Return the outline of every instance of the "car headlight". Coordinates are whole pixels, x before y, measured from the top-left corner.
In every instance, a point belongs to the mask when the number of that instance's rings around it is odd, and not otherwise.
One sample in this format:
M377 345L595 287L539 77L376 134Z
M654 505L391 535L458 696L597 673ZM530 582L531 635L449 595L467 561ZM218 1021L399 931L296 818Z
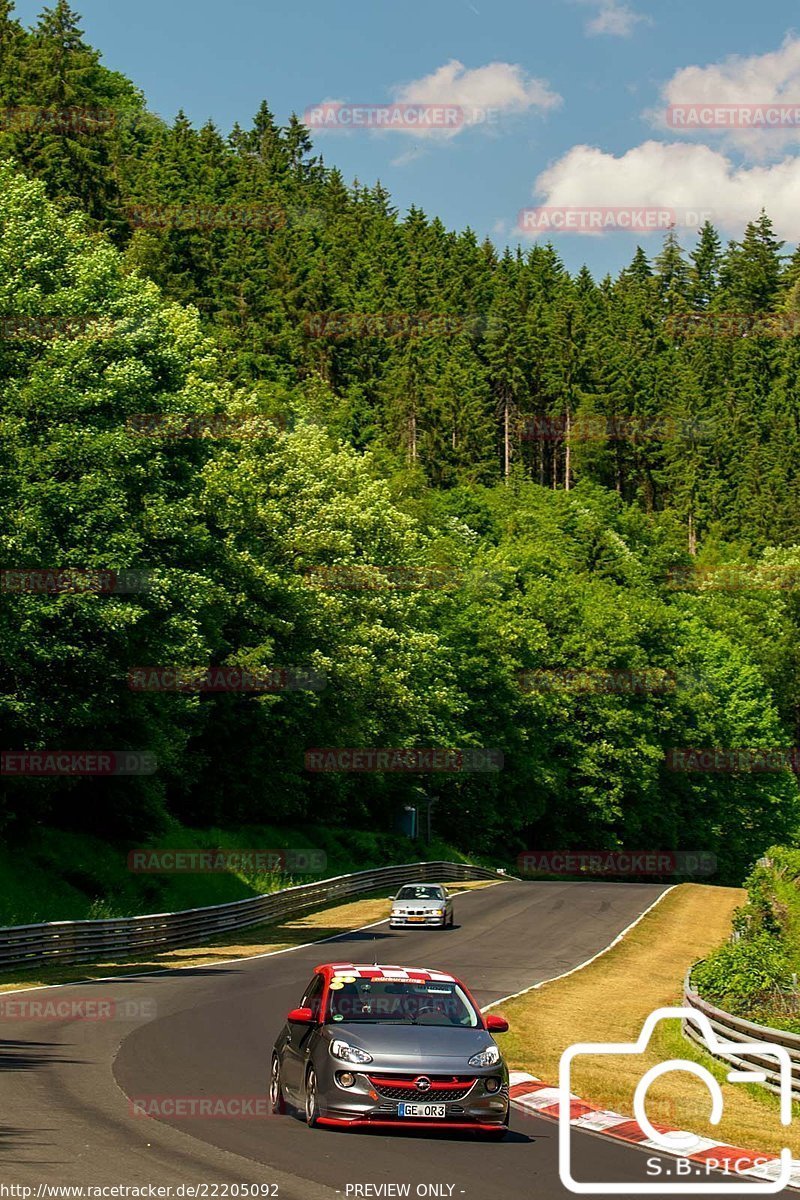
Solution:
M331 1043L331 1054L342 1061L354 1063L369 1063L373 1061L372 1056L365 1051L342 1040L336 1039Z
M475 1067L493 1066L499 1063L501 1059L500 1052L496 1045L491 1045L472 1056L468 1061L468 1065Z
M440 908L439 908L432 910L432 915L436 916L440 916L444 915L444 910Z

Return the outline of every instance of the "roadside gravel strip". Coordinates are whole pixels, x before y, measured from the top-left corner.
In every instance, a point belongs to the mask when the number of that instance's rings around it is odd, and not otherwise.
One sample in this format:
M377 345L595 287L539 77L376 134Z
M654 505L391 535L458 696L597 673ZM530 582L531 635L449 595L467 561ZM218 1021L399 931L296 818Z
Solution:
M692 1153L674 1154L674 1158L697 1164L721 1163L721 1174L744 1180L774 1183L781 1174L781 1159L775 1154L742 1149L714 1139L696 1136L696 1144ZM643 1151L664 1153L661 1146L650 1140L636 1120L582 1099L570 1092L570 1127L622 1141ZM521 1070L511 1070L510 1075L510 1089L511 1103L521 1110L559 1121L561 1108L558 1088ZM800 1159L794 1159L794 1167L789 1189L800 1193ZM595 958L600 958L623 939L629 930L624 930ZM486 1005L487 1010L515 997L505 995L502 1000ZM630 925L632 930L651 910L646 910ZM669 893L669 889L660 895L651 908L655 908ZM541 987L541 983L523 990L518 996ZM576 970L581 971L596 960L591 959ZM687 1129L673 1129L669 1133L686 1133Z
M546 1198L567 1196L558 1176L556 1125L531 1111L515 1106L509 1135L503 1143L485 1145L459 1133L312 1131L293 1116L222 1119L206 1116L137 1116L134 1102L151 1099L264 1100L271 1043L317 963L337 957L430 966L463 975L482 1006L573 969L600 952L666 889L644 884L510 882L457 896L455 930L390 931L386 923L273 955L49 989L50 994L114 1000L120 1007L114 1020L0 1021L0 1183L7 1185L156 1185L173 1189L161 1195L190 1196L189 1185L210 1185L200 1196L275 1195L287 1200L399 1194L376 1189L382 1184L410 1185L409 1194L487 1200L518 1200L521 1190ZM621 1143L576 1130L573 1156L581 1177L646 1186L648 1157ZM231 1185L276 1185L273 1191L223 1191Z

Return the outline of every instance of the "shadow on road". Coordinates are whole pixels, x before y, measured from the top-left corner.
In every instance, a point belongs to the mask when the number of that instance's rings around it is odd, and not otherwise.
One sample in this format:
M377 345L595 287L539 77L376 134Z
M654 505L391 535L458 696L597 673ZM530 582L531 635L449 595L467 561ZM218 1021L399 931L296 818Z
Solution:
M26 1153L24 1158L10 1156L10 1151L27 1151L36 1147L45 1148L51 1144L41 1140L41 1135L55 1133L51 1127L31 1129L4 1125L0 1125L0 1160L5 1165L19 1163L28 1166L58 1165L53 1159L45 1158L38 1159L31 1157Z
M393 933L387 932L376 932L373 930L355 930L342 933L329 939L330 943L350 942L371 944L373 942L390 940L394 937Z
M62 1043L41 1042L0 1039L0 1071L19 1071L39 1069L53 1063L77 1065L85 1064L85 1060L64 1057L54 1052L67 1045Z

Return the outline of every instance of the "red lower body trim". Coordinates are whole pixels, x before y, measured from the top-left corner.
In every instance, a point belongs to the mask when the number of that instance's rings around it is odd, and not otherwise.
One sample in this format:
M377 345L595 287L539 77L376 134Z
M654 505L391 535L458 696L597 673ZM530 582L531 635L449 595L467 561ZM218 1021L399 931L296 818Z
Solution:
M459 1122L433 1119L425 1120L384 1120L365 1117L345 1118L319 1117L316 1123L320 1125L342 1127L358 1127L419 1128L436 1129L441 1128L465 1130L492 1131L498 1132L507 1129L505 1125L497 1123Z

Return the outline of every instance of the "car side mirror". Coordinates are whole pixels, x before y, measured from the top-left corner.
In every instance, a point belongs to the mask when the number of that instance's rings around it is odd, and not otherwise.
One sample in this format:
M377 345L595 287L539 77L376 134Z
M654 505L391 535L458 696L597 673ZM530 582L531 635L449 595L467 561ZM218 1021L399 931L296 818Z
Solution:
M311 1007L299 1007L293 1009L287 1014L287 1022L308 1025L314 1023L314 1016Z
M509 1027L508 1021L500 1015L488 1014L485 1019L486 1027L487 1031L491 1033L503 1033L508 1031Z

